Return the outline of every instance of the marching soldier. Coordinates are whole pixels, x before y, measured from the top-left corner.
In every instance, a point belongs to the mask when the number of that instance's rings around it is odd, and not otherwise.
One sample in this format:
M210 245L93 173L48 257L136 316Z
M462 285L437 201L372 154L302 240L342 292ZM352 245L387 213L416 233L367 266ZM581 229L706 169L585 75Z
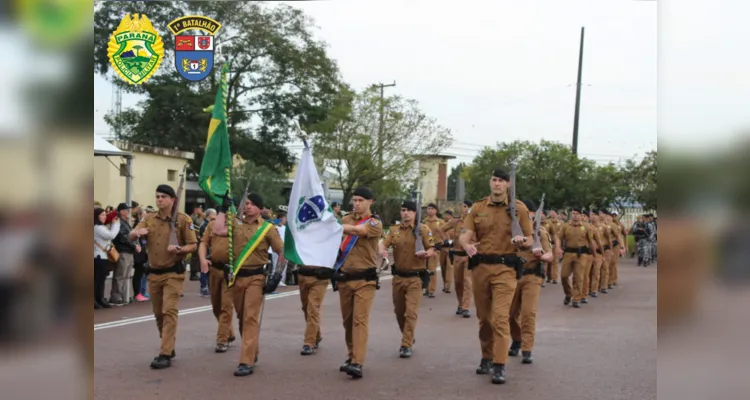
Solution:
M465 200L462 205L462 211L459 218L455 218L441 227L442 231L448 233L452 232L453 242L450 249L454 274L455 287L458 304L456 315L460 315L466 318L471 318L470 310L472 295L472 287L471 272L468 268L468 258L467 254L462 248L457 240L464 221L472 205L471 200ZM472 244L476 242L476 236L471 239Z
M511 238L511 220L508 191L510 175L500 168L494 170L490 181L491 195L474 203L464 222L460 238L460 242L469 257L469 266L472 271L473 294L479 321L479 334L482 356L479 367L475 370L477 374L489 374L492 367L492 383L501 384L506 382L505 364L507 360L510 343L509 320L511 302L517 285L517 269L522 268L522 260L518 255L519 248L528 249L533 244L532 229L528 208L518 199L514 205L523 236L519 235ZM475 233L479 243L472 243L471 239Z
M535 248L531 251L521 252L521 257L528 260L523 269L523 275L516 288L511 305L510 314L510 329L512 341L508 356L517 356L520 349L523 357L522 363L527 364L532 363L532 353L535 336L536 316L539 298L544 280L546 266L544 262L548 262L553 258L551 242L551 237L544 227L540 227L538 234L541 248ZM529 211L529 218L533 220L537 206L531 201L523 201Z
M583 278L583 283L581 287L581 304L588 304L588 296L590 284L590 276L594 261L595 255L600 248L595 238L593 240L594 245L591 249L591 253L587 254L582 257L584 263ZM593 236L597 232L590 220L591 211L586 211L582 213L583 223L587 228L591 230Z
M388 258L388 248L393 247L394 264L392 265L393 283L393 297L394 309L399 327L402 333L402 340L399 352L401 358L411 358L420 300L422 296L422 278L428 273L426 260L434 255L434 242L432 234L426 224L419 224L419 229L424 251L415 252L416 237L414 233L415 224L419 223L416 219L417 204L412 201L404 201L401 207L401 221L399 225L393 227L380 245L380 252L384 260Z
M443 214L443 222L440 231L433 234L433 239L437 240L442 237L443 241L438 246L436 242L436 248L440 246L439 253L439 262L441 266L441 274L445 285L443 289L443 293L451 293L451 284L454 279L453 265L453 261L450 255L450 250L455 239L455 230L452 229L447 231L443 228L448 224L455 219L451 210L446 210Z
M593 227L593 234L595 243L597 247L594 253L593 261L588 280L589 284L584 286L584 290L587 291L589 296L594 297L598 297L599 286L601 269L602 265L606 265L604 260L607 256L606 252L611 251L611 247L608 241L609 237L608 227L604 226L601 222L599 217L595 211L592 211L590 217L591 224Z
M429 228L431 232L435 232L440 240L440 244L435 247L440 250L447 240L441 228L446 223L437 217L437 205L430 203L427 207L427 213L429 215L425 218L424 222ZM437 277L435 273L439 262L441 253L435 253L432 257L428 259L428 270L432 272L425 294L433 299L437 284ZM442 291L446 293L450 293L450 289L452 278L452 267L448 261L447 265L440 264L443 281L443 287Z
M593 234L592 230L583 224L580 208L574 208L571 212L571 221L562 226L558 234L558 238L557 257L563 256L563 262L561 275L563 288L565 294L564 305L570 304L572 298L572 306L575 308L580 308L580 304L583 294L583 274L587 260L584 256L591 254L595 247L593 241ZM569 280L571 275L574 275L572 288Z
M591 290L595 292L594 288L598 289L600 293L607 294L608 290L609 274L610 266L613 261L614 256L613 247L613 243L616 237L611 226L607 222L607 212L603 210L599 211L600 220L599 222L601 227L602 241L604 245L602 263L599 270L600 274L599 281L595 288L593 284Z
M609 282L608 288L611 289L617 285L619 261L619 257L623 255L625 247L624 241L619 224L614 222L614 218L617 214L615 211L606 215L607 222L610 227L614 236L613 241L613 251L612 262L610 263L609 276L608 278Z
M156 204L159 212L149 214L129 233L129 240L135 240L146 235L149 259L148 276L148 290L161 340L160 354L152 361L151 368L162 369L171 367L171 360L176 355L174 349L178 318L178 304L184 281L185 266L184 261L186 256L197 249L197 241L191 218L185 213L176 213L175 229L178 245L169 245L173 207L179 207L176 203L177 195L171 186L163 184L156 187Z
M563 227L563 222L560 218L555 210L549 210L549 227L548 231L552 237L554 242L557 243L558 231ZM551 262L547 264L548 269L546 274L547 278L547 283L557 284L559 277L559 262L558 257L554 255Z
M263 205L263 198L258 193L250 193L247 197L241 221L237 218L232 221L233 233L233 252L235 256L235 263L241 265L231 289L233 298L234 307L237 313L242 341L239 364L233 375L238 376L246 376L252 374L259 355L258 345L260 322L260 314L264 299L264 294L273 292L280 281L280 267L285 264L283 252L283 243L277 231L272 223L263 219L261 212ZM265 268L269 259L269 247L279 255L275 273L266 283ZM224 210L228 209L229 205L225 203Z
M228 253L229 245L229 240L227 236L220 236L215 233L216 218L212 218L206 226L202 236L198 251L202 274L208 274L208 287L213 313L218 323L215 352L224 354L228 349L228 344L235 340L233 329L233 314L234 310L232 290L227 285L225 277L225 266L229 261ZM206 215L210 218L209 212L215 210L209 209ZM225 223L226 219L222 219Z
M370 209L374 196L370 188L360 187L353 192L354 211L343 217L342 224L345 237L342 242L334 276L335 290L339 291L342 316L348 353L348 358L338 369L356 379L363 377L363 367L366 356L369 327L370 311L378 285L377 264L378 243L383 233L382 221L372 214Z

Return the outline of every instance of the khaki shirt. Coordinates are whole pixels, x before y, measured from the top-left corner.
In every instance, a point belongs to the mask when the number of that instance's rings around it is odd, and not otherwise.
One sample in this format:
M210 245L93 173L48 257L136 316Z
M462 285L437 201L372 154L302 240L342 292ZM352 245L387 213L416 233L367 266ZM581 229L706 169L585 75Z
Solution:
M516 254L518 250L515 245L511 243L512 236L511 231L511 217L508 211L507 197L503 202L496 204L491 201L490 196L474 203L463 224L463 228L474 232L479 242L477 246L477 253L482 254ZM533 230L528 209L520 200L516 200L516 213L524 236L532 236Z
M246 259L240 268L248 268L252 269L264 266L269 262L269 247L278 254L283 254L283 250L284 246L276 227L272 226L263 239L257 246L251 255ZM233 222L233 247L235 260L240 257L241 252L249 241L265 221L260 216L255 219L251 219L247 217L243 217L243 223L239 224L236 217Z
M207 226L201 239L201 242L211 249L211 257L212 263L219 265L228 263L229 260L228 256L229 240L227 236L218 236L213 233L213 228L216 221L211 221Z
M364 218L372 218L366 223L367 231L365 236L360 236L341 267L341 271L346 272L354 272L376 267L378 264L377 259L378 243L383 233L383 227L382 222L378 219L373 217L372 214L364 215L350 213L342 218L342 224L355 225Z
M594 241L593 234L593 230L581 222L576 223L572 222L564 224L560 231L559 238L562 249L569 248L588 247L593 250Z
M408 224L402 223L391 228L383 243L386 248L393 246L393 254L396 267L399 271L422 270L427 268L427 259L415 256L416 242L416 238L413 232L413 222ZM420 224L420 233L425 251L434 247L434 237L427 224Z
M435 232L436 238L433 240L443 242L442 235L442 226L446 225L445 221L436 216L434 217L427 217L423 223L427 225L431 232Z
M600 223L598 224L592 224L593 228L593 232L594 240L597 245L597 247L601 252L603 255L605 247L609 247L610 243L606 240L609 236L608 231L608 227Z
M612 239L613 241L617 240L618 242L618 247L624 245L622 238L620 225L617 222L613 221L612 222L608 222L608 226L611 228L612 232Z
M134 229L148 228L148 234L146 235L149 264L150 267L156 269L172 267L180 261L184 260L187 254L174 254L167 251L169 245L170 227L171 216L165 216L159 212L148 214ZM186 214L178 212L176 224L176 233L178 244L181 246L197 243L196 233L193 229L192 219Z

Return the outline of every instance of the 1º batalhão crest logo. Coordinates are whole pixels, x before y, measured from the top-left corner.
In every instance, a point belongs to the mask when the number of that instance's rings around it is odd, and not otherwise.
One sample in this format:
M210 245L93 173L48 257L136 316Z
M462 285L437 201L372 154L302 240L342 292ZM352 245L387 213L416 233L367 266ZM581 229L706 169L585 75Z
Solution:
M211 73L214 63L214 35L221 28L221 24L214 20L203 16L185 16L170 22L169 28L175 36L175 63L178 73L185 79L191 81L199 81L204 79ZM203 34L191 35L184 34L191 30L196 30Z
M144 14L126 14L115 31L111 34L108 46L108 57L115 72L131 84L141 84L148 80L158 69L164 57L164 46L161 38L149 19Z

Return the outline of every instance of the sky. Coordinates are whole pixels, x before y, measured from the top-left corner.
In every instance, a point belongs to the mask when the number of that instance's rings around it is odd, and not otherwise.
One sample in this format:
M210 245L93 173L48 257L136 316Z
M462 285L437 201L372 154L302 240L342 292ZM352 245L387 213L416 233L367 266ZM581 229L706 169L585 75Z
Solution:
M572 142L576 79L581 26L585 28L579 143L579 154L601 163L642 156L646 152L657 148L657 130L662 144L696 147L750 124L741 104L747 104L750 58L734 37L750 36L750 27L738 19L747 14L736 10L738 6L750 11L750 5L733 4L729 13L729 0L708 3L695 0L668 1L584 0L492 1L459 3L444 1L339 1L287 2L316 20L316 35L328 44L328 55L337 62L345 80L357 90L374 83L397 83L385 92L417 100L424 111L453 132L454 144L443 153L458 157L450 163L469 162L483 146L516 140ZM111 107L111 84L97 75L95 93L95 133L107 135L109 130L102 117ZM123 94L123 109L135 105L139 97ZM729 107L716 99L735 100Z

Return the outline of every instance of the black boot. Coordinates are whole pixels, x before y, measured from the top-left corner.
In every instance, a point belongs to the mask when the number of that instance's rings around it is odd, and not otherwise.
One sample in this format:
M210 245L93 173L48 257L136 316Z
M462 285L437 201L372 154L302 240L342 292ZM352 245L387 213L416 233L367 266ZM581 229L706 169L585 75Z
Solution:
M471 316L470 311L467 309L463 309L462 312L463 318L470 318Z
M592 292L591 291L590 296L595 298L599 296L598 295L597 292Z
M351 359L348 359L340 366L339 371L342 372L346 372L350 366L351 364Z
M218 353L223 353L227 352L228 348L228 345L226 344L221 343L217 343L215 348L215 352Z
M572 307L575 308L580 308L580 304L579 302L575 302L575 300L572 304Z
M464 310L460 307L458 307L455 314L458 315L462 315L463 311Z
M484 375L489 373L492 366L492 361L493 360L489 359L482 358L479 366L476 370L476 374Z
M509 351L508 350L508 355L513 357L518 356L521 346L522 343L519 341L515 341L514 339L511 344Z
M152 369L163 369L167 368L171 366L171 360L170 356L160 354L152 361L150 365Z
M237 377L243 376L247 376L253 373L254 371L253 367L246 364L239 364L239 365L234 373L234 376L239 376Z
M307 345L304 345L302 349L300 354L304 356L313 354L313 350L311 346Z
M570 304L571 300L571 297L569 296L565 296L564 301L564 305L566 305Z
M525 364L531 364L533 360L531 351L524 351L522 352L523 356L522 363Z
M400 358L409 358L412 356L412 352L411 348L403 346L402 346L399 351L399 354Z
M505 365L503 364L494 364L494 369L493 374L491 379L493 384L502 384L506 383Z
M357 379L362 378L363 374L363 366L359 364L350 364L346 372L347 374L348 375L355 379Z

